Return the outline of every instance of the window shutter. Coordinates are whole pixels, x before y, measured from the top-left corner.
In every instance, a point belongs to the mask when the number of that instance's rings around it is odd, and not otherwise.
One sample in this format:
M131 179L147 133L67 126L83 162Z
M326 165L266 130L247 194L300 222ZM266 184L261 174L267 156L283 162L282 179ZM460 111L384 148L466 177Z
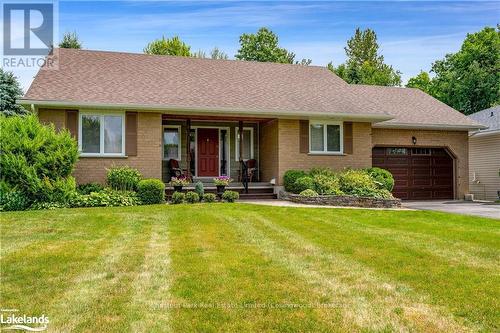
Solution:
M76 110L66 110L66 127L69 131L71 135L74 139L78 140L78 111Z
M344 140L343 144L344 148L344 153L347 154L353 154L353 123L351 122L344 122L343 125L343 132Z
M307 120L300 120L300 135L299 133L300 139L299 145L300 151L300 153L309 153L309 121Z
M126 112L125 123L125 148L127 156L137 156L137 130L138 126L137 124L138 116L137 112Z

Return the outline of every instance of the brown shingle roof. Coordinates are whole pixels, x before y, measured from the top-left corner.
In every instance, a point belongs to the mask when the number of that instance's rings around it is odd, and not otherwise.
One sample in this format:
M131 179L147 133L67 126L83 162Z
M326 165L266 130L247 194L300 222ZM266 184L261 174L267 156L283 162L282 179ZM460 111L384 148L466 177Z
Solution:
M345 82L323 67L225 60L218 60L112 52L64 49L59 49L59 70L40 70L24 98L30 100L41 100L151 106L189 108L234 109L254 111L279 112L301 113L306 112L352 114L371 114L389 117L382 110L374 108L371 104L356 97Z
M25 103L43 101L60 105L111 105L129 108L135 107L186 110L197 109L220 110L225 112L256 113L273 115L282 114L342 116L346 118L363 117L374 120L394 119L381 124L396 124L476 126L474 122L458 112L419 90L412 89L357 85L349 85L324 67L226 60L218 60L100 51L65 49L58 49L58 70L40 70L23 99Z
M415 126L421 126L478 127L482 126L478 123L473 121L458 111L452 108L433 97L416 88L406 88L364 85L350 85L352 90L361 98L366 98L379 108L394 116L394 119L380 123L376 125L382 127L386 126L407 125L408 127Z

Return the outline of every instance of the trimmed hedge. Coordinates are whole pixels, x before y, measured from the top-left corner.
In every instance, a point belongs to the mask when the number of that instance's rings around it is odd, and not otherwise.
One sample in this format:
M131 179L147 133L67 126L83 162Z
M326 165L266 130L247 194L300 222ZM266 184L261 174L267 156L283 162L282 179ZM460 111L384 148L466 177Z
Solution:
M224 191L224 193L222 195L222 199L230 203L232 203L239 199L239 193L235 191Z
M182 192L174 192L171 197L171 203L174 204L180 204L184 202L185 198L185 194Z
M159 204L165 202L165 184L158 179L144 179L138 182L137 189L137 193L143 205L144 204Z
M217 196L213 193L207 193L203 195L203 201L209 203L215 202L217 198Z
M199 196L196 192L190 191L191 192L187 192L185 196L185 201L192 204L194 203L198 203L200 201L200 197Z
M300 191L300 196L309 197L314 197L318 196L318 193L315 191L311 189L307 189L305 190L301 192Z
M302 177L307 176L306 172L302 170L289 170L284 173L283 179L285 190L289 192L295 193L299 193L299 192L295 186L295 184L296 180Z

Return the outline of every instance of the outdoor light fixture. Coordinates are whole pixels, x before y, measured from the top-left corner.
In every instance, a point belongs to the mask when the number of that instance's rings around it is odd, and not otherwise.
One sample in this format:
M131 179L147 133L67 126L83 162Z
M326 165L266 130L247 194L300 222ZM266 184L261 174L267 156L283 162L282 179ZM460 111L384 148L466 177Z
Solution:
M417 141L416 137L414 136L413 135L412 140L413 144L416 145Z

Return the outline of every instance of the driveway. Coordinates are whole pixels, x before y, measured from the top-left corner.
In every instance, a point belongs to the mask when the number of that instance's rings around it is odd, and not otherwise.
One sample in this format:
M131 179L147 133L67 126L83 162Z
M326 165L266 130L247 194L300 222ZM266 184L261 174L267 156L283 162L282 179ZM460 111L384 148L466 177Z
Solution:
M410 209L427 210L440 211L461 214L485 217L500 219L500 204L487 203L463 201L444 201L404 201L403 206Z

